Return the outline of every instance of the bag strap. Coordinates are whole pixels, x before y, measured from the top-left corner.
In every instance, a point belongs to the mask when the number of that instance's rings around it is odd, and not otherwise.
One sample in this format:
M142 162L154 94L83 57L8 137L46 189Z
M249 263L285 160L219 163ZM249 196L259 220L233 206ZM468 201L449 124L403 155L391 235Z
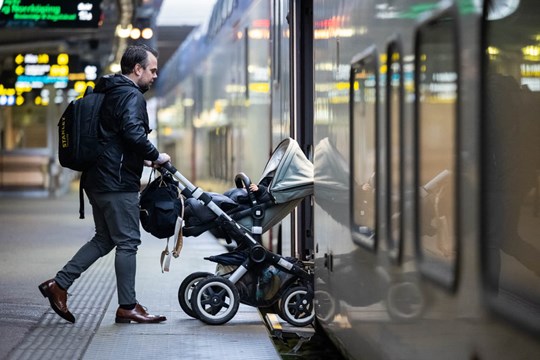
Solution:
M154 176L155 178L155 170L153 167L151 171L150 171L148 180L147 184L150 184L152 181L152 177Z

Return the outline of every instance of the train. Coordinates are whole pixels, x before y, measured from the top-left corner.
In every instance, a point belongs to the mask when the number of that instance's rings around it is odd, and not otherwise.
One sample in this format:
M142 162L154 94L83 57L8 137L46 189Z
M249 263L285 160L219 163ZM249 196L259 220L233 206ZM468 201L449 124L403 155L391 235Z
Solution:
M326 333L346 359L533 359L540 355L540 111L540 2L533 0L217 0L209 21L194 30L160 71L155 91L160 145L173 156L179 170L203 189L220 192L231 186L235 173L244 172L256 181L274 146L287 137L294 137L314 165L314 194L262 239L271 250L314 263L315 328Z

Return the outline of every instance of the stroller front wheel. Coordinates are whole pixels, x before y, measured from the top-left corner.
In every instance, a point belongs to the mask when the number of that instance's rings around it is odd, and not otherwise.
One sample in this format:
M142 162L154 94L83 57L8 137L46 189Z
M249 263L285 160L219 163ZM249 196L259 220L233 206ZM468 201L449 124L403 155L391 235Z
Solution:
M193 310L191 306L191 297L194 289L199 281L209 276L211 276L214 274L207 272L196 272L187 276L182 282L179 288L178 293L178 298L179 304L182 309L188 316L198 319L197 314Z
M220 325L225 323L232 319L238 310L240 301L238 290L232 282L225 278L218 276L210 276L199 281L192 293L191 298L191 307L200 320L210 325Z
M308 301L307 298L308 291L306 287L300 286L289 288L282 296L280 306L281 317L292 325L300 327L306 326L312 323L315 314L314 310L313 301Z

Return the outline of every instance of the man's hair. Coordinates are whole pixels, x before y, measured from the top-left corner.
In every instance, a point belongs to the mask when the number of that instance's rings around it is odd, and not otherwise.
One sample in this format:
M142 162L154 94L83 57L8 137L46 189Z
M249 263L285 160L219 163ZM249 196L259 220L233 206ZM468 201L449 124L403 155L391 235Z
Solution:
M140 45L129 46L124 53L121 59L120 65L122 74L127 75L133 72L136 64L140 64L145 70L148 64L148 51L152 54L157 58L159 53L154 49L145 44Z

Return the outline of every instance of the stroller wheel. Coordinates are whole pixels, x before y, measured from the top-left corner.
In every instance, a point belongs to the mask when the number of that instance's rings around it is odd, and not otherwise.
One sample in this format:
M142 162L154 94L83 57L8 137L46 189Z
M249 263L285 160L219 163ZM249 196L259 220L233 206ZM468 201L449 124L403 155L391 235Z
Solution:
M313 301L307 301L306 296L308 292L307 288L300 286L289 288L282 296L280 306L281 317L292 325L302 327L311 324L314 318L314 310Z
M191 307L201 321L211 325L218 325L226 323L233 318L238 310L240 299L238 291L234 284L227 279L219 276L211 276L200 280L193 291L191 298Z
M214 274L207 272L196 272L187 276L182 282L179 288L178 293L178 299L180 306L185 313L191 317L198 319L197 314L192 310L191 303L191 297L194 289L199 281L209 276L211 276Z
M419 287L415 282L406 280L394 283L389 286L386 298L386 303L388 312L392 319L400 321L410 321L416 319L421 316L425 308L426 302L424 295Z

